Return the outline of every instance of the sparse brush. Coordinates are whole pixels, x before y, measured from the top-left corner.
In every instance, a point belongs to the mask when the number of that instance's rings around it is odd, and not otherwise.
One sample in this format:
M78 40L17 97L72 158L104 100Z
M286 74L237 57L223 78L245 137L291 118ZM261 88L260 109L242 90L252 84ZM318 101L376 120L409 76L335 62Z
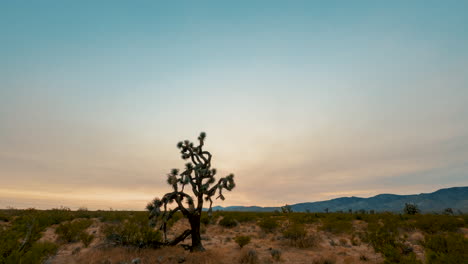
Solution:
M260 263L259 258L257 252L253 249L251 249L247 251L243 251L241 254L239 261L242 264L256 264Z
M60 224L56 229L55 231L58 235L61 240L68 243L73 242L80 240L80 237L81 233L91 225L93 221L89 219L77 219L77 220L65 223Z
M344 238L340 238L339 241L341 246L347 246L348 244L348 240Z
M90 234L86 233L88 232L82 231L79 236L81 241L85 247L88 247L90 245L94 238L94 235Z
M266 217L259 221L257 224L263 231L267 233L271 233L275 231L279 226L278 222L276 220L269 217Z
M246 245L250 243L251 239L251 237L249 236L238 236L234 238L234 240L240 247L241 248L242 248Z
M229 216L225 216L224 218L219 221L219 225L220 225L227 228L232 228L236 226L237 226L237 222L233 217Z
M336 262L337 261L333 258L321 257L322 258L316 259L311 263L316 264L335 264Z
M293 224L283 231L283 237L287 239L287 243L291 246L299 248L309 248L314 247L318 245L319 240L318 236L314 234L310 235L308 235L304 225L298 224Z
M281 260L281 256L282 254L280 250L274 249L270 249L270 252L272 257L275 261L279 261Z

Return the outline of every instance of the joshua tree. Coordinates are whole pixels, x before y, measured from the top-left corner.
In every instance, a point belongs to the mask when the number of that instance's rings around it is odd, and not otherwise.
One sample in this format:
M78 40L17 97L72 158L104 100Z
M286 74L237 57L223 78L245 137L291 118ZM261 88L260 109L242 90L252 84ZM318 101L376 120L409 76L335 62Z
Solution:
M292 207L290 205L286 204L286 205L281 207L282 214L283 213L292 213L293 211Z
M446 208L444 211L445 214L449 215L453 215L454 213L452 208Z
M420 211L417 205L415 204L409 203L405 203L404 212L405 214L414 215L420 212Z
M204 200L209 202L208 216L211 216L212 210L213 196L218 194L217 198L225 199L223 195L223 189L231 191L235 186L233 173L227 176L216 181L214 177L217 169L211 168L211 164L212 154L203 149L206 135L203 131L198 138L199 143L197 147L191 142L187 140L178 143L177 146L181 151L182 159L191 161L185 165L184 171L180 173L178 169L172 169L167 176L167 183L172 186L173 191L166 194L160 199L156 198L145 207L150 213L150 223L164 232L164 245L175 245L183 240L189 235L191 235L192 241L191 251L204 251L201 241L200 230L200 219L203 208L203 204ZM186 230L172 241L167 241L166 230L167 222L171 219L176 212L180 212L189 220L191 229ZM176 206L172 209L168 208L168 204L176 202ZM187 193L186 186L193 192L193 197Z

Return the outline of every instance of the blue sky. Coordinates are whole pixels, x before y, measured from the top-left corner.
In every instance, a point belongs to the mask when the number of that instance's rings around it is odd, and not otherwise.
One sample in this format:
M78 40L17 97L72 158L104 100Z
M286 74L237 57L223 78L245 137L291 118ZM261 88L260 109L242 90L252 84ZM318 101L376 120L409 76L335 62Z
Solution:
M174 144L184 138L195 139L200 130L208 133L207 147L216 157L214 166L224 173L234 172L239 186L220 205L272 205L328 199L340 196L369 196L384 192L401 193L429 192L443 187L468 185L468 31L468 4L464 1L234 1L185 1L166 3L159 1L78 1L7 1L0 3L0 175L1 182L0 206L35 207L47 208L62 205L73 207L141 209L148 200L169 190L164 184L166 172L173 167L182 167Z

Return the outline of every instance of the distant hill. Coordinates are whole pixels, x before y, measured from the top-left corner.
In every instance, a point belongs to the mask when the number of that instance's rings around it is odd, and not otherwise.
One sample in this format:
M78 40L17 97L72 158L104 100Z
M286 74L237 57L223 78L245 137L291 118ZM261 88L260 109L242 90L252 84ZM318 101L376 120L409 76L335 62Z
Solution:
M463 212L468 212L468 187L455 187L438 190L432 193L425 193L410 195L380 194L369 198L351 197L343 197L325 201L301 203L291 205L294 212L304 212L307 210L311 212L323 212L327 207L330 212L342 211L347 212L350 208L354 211L363 209L367 211L372 209L378 212L384 211L397 212L401 212L405 203L414 203L419 207L422 212L441 212L446 208L451 208L455 211L460 210ZM219 206L215 206L212 210L235 211L246 211L269 212L280 209L280 207L238 206L223 207Z

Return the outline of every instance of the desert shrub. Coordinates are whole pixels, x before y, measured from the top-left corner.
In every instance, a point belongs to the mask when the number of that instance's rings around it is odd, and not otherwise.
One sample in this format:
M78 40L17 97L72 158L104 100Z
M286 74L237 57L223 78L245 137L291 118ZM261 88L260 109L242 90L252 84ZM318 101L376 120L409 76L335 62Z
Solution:
M32 246L19 260L17 263L27 264L29 263L33 264L34 263L41 263L45 260L50 256L54 255L58 248L56 244L48 242L37 242L32 245Z
M0 213L0 221L7 222L9 222L10 217L8 215L1 212Z
M307 235L307 232L304 226L305 225L297 224L292 224L283 231L283 235L286 239L290 239L294 240L298 239L303 238Z
M200 218L201 225L202 224L204 224L206 226L212 223L212 219L207 215L209 214L202 214Z
M298 224L292 224L287 228L283 231L283 235L287 240L289 245L294 247L301 248L307 248L314 247L317 245L318 241L318 237L315 235L308 235L304 225Z
M279 226L278 222L275 219L268 217L260 220L257 224L264 232L269 233L274 232Z
M108 211L100 211L99 218L101 222L105 222L116 223L121 222L127 219L130 219L135 213L138 214L143 214L147 216L148 216L147 212L137 212L121 211L117 211L112 210Z
M92 220L88 219L79 219L74 221L70 222L63 223L58 226L55 231L58 235L61 240L65 242L75 242L81 239L80 238L81 233L85 232L85 229L89 227L92 223Z
M351 220L349 219L338 217L328 217L330 218L326 218L322 219L322 227L321 225L320 229L334 234L348 233L352 233L353 227Z
M88 233L84 231L80 233L79 238L81 242L82 242L85 247L88 247L90 245L94 238L94 235L90 234L88 234Z
M359 239L357 235L353 233L351 236L350 241L353 246L359 246L360 244L360 243ZM359 232L358 235L360 234Z
M236 236L234 239L234 240L240 247L241 248L242 248L249 243L250 243L251 237L249 236Z
M454 213L452 208L447 208L445 209L444 210L444 214L451 215L455 214Z
M407 247L403 242L399 240L398 235L398 228L397 221L395 221L394 217L390 216L386 218L381 219L381 222L377 222L369 223L367 232L364 237L364 241L372 245L376 252L381 252L385 259L385 263L421 263L416 259L416 255L412 251L412 249Z
M289 213L291 214L287 214L287 217L291 222L301 224L308 224L313 223L318 221L318 219L317 214L303 213Z
M465 263L468 259L468 240L461 234L452 233L447 235L440 234L436 235L430 235L426 236L425 242L423 244L426 250L426 260L428 264L445 263Z
M256 264L260 263L259 258L257 252L253 249L251 249L247 251L243 251L241 254L239 261L242 264Z
M219 221L219 225L220 225L227 228L231 228L237 226L237 221L231 216L225 216L224 218Z
M282 254L280 250L274 249L270 249L270 252L272 257L275 261L279 261L281 260L281 256Z
M322 258L316 259L311 263L316 264L335 264L336 262L337 261L333 258L321 257Z
M459 228L464 226L464 220L455 216L447 215L433 215L425 214L416 216L415 221L415 227L421 230L430 234L434 234L438 232L455 232Z
M339 241L340 245L343 246L347 246L348 244L348 240L344 238L340 238Z
M118 245L127 246L132 246L142 248L150 247L155 248L160 246L162 237L160 232L154 230L148 225L147 221L138 221L138 219L132 219L119 223L109 224L104 227L103 231L106 236L107 240L114 243Z

